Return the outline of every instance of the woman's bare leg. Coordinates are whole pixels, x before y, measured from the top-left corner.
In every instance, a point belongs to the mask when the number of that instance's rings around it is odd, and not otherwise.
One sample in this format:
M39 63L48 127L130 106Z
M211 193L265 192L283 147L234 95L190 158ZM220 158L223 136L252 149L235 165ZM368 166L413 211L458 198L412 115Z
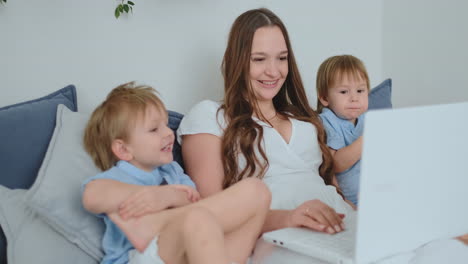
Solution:
M227 255L224 243L224 233L216 218L209 210L202 207L198 207L184 208L169 210L156 214L146 215L137 219L132 219L125 221L117 219L118 216L113 216L116 222L138 251L143 252L156 235L158 236L158 250L157 254L167 263L172 263L183 264L187 263L194 264L217 264L228 263Z
M231 261L235 261L239 263L244 263L250 254L261 231L271 200L271 195L265 184L260 180L253 178L249 178L240 182L221 192L193 204L178 208L163 211L156 214L146 215L137 219L131 219L127 221L123 221L117 214L109 215L114 222L121 228L135 248L141 252L145 249L150 241L158 234L163 232L167 227L170 232L178 234L175 230L169 229L172 223L184 218L184 213L192 211L195 208L205 208L213 215L225 235L224 246ZM181 255L176 252L170 253L174 255ZM208 230L213 227L206 226Z
M182 231L182 234L184 238L187 258L190 260L190 264L200 264L211 263L215 264L222 263L228 263L227 255L224 243L224 233L219 223L213 214L208 209L196 208L195 210L191 209L189 212L189 216L185 218L184 227Z
M213 212L223 228L225 235L225 242L227 253L231 260L240 263L245 263L247 259L251 254L257 240L260 235L271 201L271 194L267 186L261 180L254 178L248 178L240 182L221 192L188 206L202 206Z

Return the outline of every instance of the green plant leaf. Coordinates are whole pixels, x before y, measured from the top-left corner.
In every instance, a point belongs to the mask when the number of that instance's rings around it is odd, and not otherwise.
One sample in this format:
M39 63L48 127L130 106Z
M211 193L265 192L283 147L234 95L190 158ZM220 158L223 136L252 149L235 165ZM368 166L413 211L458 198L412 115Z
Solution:
M119 6L117 6L115 10L114 14L117 19L119 18L120 14Z
M127 3L132 6L134 5L134 2L130 1L127 2ZM7 0L5 0L5 1L6 1Z
M121 14L122 12L123 14L124 10L122 3L121 5L120 3L118 7Z
M129 11L129 6L126 4L124 4L123 7L125 12L128 13Z

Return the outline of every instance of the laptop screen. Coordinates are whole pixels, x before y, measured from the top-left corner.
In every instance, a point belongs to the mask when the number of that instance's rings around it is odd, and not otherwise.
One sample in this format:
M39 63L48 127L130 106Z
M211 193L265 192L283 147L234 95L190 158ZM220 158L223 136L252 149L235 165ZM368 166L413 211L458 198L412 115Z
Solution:
M364 263L411 250L432 240L459 235L468 232L468 211L466 206L468 199L468 102L452 104L375 111L367 113L365 120L363 150L361 162L360 203L358 213L358 223L356 253L357 263Z

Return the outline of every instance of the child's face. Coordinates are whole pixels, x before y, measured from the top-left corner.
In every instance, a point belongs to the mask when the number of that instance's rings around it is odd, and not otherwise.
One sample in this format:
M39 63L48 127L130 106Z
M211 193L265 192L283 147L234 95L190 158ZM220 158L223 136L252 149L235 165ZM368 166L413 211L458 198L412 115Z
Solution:
M357 118L368 109L368 90L366 81L361 78L362 77L355 78L349 75L345 75L339 80L335 81L334 85L328 89L328 98L320 98L321 103L326 107L330 108L340 118L348 120L354 124L355 124Z
M162 109L157 108L152 105L147 107L145 115L139 114L135 123L135 127L130 129L130 136L126 146L132 157L129 162L135 166L146 171L152 171L156 167L173 162L172 148L173 150L174 136L173 131L167 126L168 118L166 112Z
M253 38L250 62L250 82L253 90L256 96L259 101L271 101L273 98L280 90L286 79L288 72L288 49L284 37L280 28L276 26L274 27L262 27L256 30Z

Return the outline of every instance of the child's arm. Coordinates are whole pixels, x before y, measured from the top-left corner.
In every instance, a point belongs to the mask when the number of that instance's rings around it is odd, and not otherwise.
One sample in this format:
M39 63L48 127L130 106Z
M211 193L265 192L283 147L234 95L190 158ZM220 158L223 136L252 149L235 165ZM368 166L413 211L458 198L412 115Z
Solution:
M356 204L355 206L352 202L348 200L343 196L343 200L347 203L355 210L357 210ZM332 183L338 190L339 186L337 179L335 174L332 179Z
M194 202L195 202L199 201L201 197L200 196L199 192L194 188L190 186L179 184L175 185L171 185L173 186L177 189L183 191L187 193L187 197L189 201Z
M200 199L200 195L198 191L197 192L196 187L194 183L190 178L189 176L183 173L181 175L180 181L180 185L176 186L179 190L182 190L186 192L188 196L188 199L192 202L196 202Z
M187 174L185 174L183 169L182 168L177 162L175 162L171 163L172 172L171 170L171 176L174 177L175 181L174 182L178 184L186 185L191 187L194 189L196 189L195 183L192 180Z
M149 213L154 213L165 209L179 207L192 203L192 198L191 193L184 189L190 189L196 192L196 190L188 186L175 184L171 185L155 186L146 186L132 194L119 205L119 213L122 218L126 219L134 217L139 217ZM162 207L163 204L166 207Z
M159 211L171 207L179 206L182 204L186 204L188 199L186 193L178 190L169 185L159 186L145 186L129 184L109 179L97 179L86 184L83 194L82 202L85 209L95 214L119 212L122 218L124 218L120 209L126 200L137 195L142 194L153 193L153 199L151 203L151 208L143 207L144 210Z
M348 169L361 159L362 149L362 135L359 138L349 145L338 150L330 149L332 155L334 160L334 172L338 173L342 172Z
M198 191L196 190L196 186L195 184L190 177L186 174L185 174L183 170L178 163L174 162L172 164L174 170L174 174L171 175L176 176L176 180L177 184L172 185L180 190L187 192L188 198L191 202L196 202L200 199L200 195Z

